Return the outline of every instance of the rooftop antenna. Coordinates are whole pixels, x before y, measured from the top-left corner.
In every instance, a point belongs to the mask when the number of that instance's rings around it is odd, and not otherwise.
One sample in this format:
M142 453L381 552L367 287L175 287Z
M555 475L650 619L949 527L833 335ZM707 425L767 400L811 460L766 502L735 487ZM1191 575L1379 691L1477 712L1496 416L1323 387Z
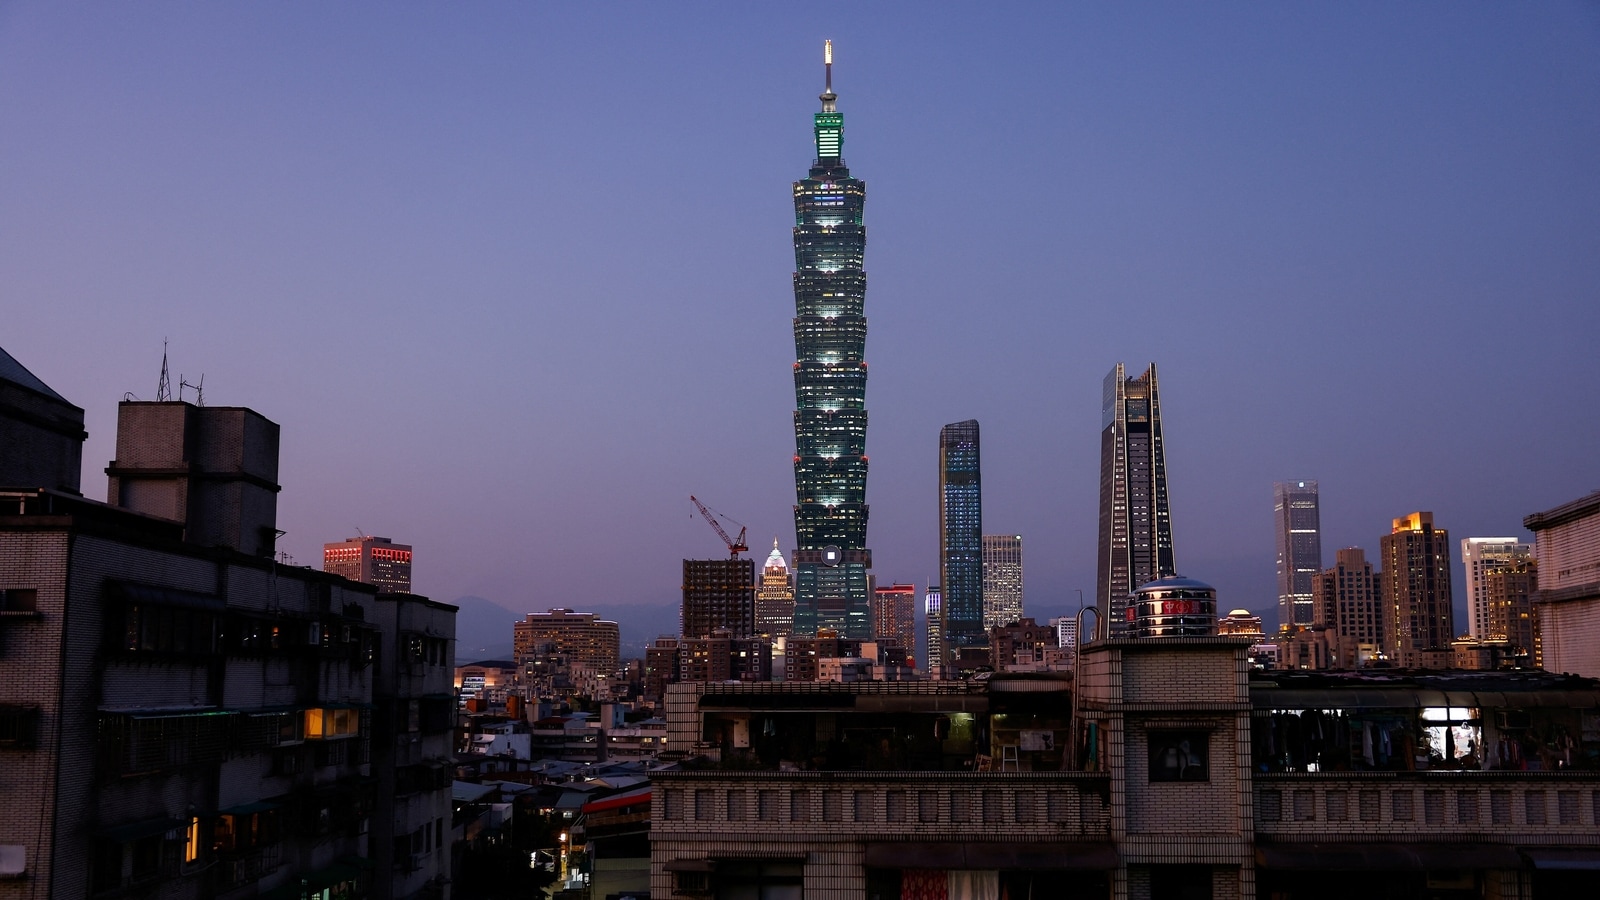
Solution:
M168 366L167 339L163 338L163 356L156 402L167 402L171 400L171 393Z
M179 399L181 401L183 397L183 390L186 388L194 389L195 393L195 405L204 407L203 388L203 373L200 377L200 380L198 384L187 382L182 374L180 374Z

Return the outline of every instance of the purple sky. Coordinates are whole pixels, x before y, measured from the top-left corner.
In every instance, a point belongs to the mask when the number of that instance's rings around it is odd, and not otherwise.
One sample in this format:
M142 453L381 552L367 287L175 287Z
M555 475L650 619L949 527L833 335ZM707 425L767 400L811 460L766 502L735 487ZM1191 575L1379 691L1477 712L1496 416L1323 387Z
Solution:
M173 376L204 377L209 404L251 406L283 425L279 545L303 563L320 563L320 544L365 530L417 546L416 590L442 600L477 594L512 609L676 605L681 557L720 555L721 544L688 503L690 493L749 526L752 546L793 545L790 182L806 173L824 37L834 39L848 163L868 184L870 542L880 580L926 582L936 571L936 440L940 425L971 417L982 422L986 532L1024 534L1028 613L1061 615L1094 585L1100 381L1115 362L1160 364L1178 569L1219 587L1221 604L1273 615L1272 480L1315 477L1322 484L1324 549L1376 545L1392 517L1427 508L1452 535L1522 535L1520 517L1600 488L1600 297L1600 7L1590 4L1014 5L869 4L823 28L794 5L350 4L5 4L0 18L0 345L87 412L86 494L103 498L120 396L154 397L163 337L170 339Z

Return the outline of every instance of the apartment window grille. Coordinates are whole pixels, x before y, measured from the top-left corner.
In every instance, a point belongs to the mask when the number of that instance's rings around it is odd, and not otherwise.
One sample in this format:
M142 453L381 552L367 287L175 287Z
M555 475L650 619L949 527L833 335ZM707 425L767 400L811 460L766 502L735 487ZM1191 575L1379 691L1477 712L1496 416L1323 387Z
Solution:
M1526 823L1530 825L1545 825L1547 820L1546 809L1546 799L1545 792L1541 790L1529 790L1525 795L1525 811Z

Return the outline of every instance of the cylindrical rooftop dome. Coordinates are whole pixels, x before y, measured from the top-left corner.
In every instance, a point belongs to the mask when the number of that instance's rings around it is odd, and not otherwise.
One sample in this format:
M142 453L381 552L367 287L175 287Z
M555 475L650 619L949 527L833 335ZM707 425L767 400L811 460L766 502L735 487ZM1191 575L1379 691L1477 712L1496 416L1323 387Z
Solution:
M1133 592L1127 610L1128 633L1130 637L1205 636L1217 634L1216 589L1200 581L1179 576L1171 576L1146 583Z

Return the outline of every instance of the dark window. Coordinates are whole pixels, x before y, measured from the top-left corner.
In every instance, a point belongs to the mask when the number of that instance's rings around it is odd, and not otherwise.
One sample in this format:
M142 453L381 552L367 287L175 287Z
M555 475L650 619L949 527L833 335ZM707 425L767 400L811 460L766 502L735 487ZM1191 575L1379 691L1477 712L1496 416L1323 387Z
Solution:
M0 613L8 612L27 613L35 612L37 608L37 591L33 589L0 589Z
M1180 731L1153 731L1149 733L1149 781L1154 782L1209 781L1209 732L1194 730Z
M0 706L0 749L31 749L35 746L38 716L38 710L34 708Z

